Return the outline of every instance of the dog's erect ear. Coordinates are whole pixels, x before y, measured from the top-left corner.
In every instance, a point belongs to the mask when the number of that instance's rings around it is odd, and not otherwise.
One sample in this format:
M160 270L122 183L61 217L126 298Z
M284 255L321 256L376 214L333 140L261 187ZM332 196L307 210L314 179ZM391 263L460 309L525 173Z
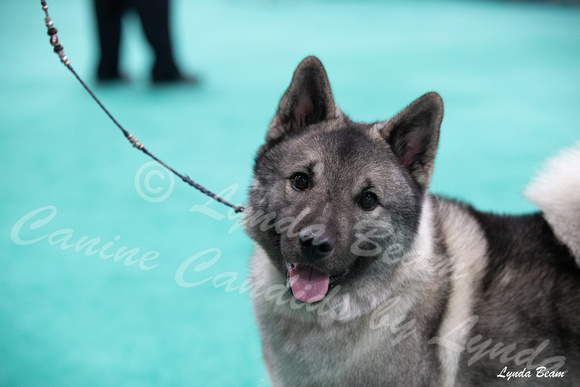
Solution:
M294 73L290 85L282 97L277 111L269 127L266 137L266 141L270 141L280 137L286 133L297 132L308 126L335 116L335 108L334 101L326 72L322 64L318 58L311 56L306 58L299 64Z
M402 166L406 168L419 186L420 190L424 192L428 189L439 138L440 127L443 117L443 103L441 97L436 92L430 92L417 99L386 123L381 129L382 134L387 140Z

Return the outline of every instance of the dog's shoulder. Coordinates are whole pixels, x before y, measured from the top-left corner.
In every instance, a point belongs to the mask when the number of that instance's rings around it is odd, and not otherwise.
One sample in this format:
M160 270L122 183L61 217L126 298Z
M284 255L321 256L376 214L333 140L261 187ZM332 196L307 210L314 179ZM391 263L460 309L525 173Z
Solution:
M453 270L452 289L448 302L447 312L439 330L436 342L444 372L444 384L469 383L485 380L492 383L498 380L496 376L506 365L510 369L536 366L543 361L552 361L546 366L565 364L562 369L577 365L580 360L565 350L567 343L580 344L580 271L569 248L560 242L542 213L512 216L481 212L463 202L435 195L437 219ZM523 351L538 353L535 357L525 355ZM514 364L516 357L522 364ZM561 358L564 352L568 358Z

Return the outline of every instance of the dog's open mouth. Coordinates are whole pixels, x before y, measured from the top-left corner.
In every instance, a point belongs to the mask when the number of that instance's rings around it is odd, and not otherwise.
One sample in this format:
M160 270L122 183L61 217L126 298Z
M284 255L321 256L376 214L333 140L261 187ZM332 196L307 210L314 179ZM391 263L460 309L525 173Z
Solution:
M311 303L319 301L327 294L328 290L332 283L345 278L349 271L348 269L340 275L336 276L330 276L318 270L312 266L304 264L287 264L288 268L288 278L289 286L295 298L301 301Z

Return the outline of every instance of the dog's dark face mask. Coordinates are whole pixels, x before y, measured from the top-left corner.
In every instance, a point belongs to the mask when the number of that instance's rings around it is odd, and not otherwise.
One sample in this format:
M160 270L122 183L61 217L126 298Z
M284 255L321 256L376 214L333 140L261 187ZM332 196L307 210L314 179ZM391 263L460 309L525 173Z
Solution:
M435 92L424 95L390 120L372 124L354 123L336 109L325 70L317 58L308 57L298 66L289 87L282 98L266 136L266 143L259 149L254 168L254 181L250 191L246 224L248 233L265 251L276 268L287 277L287 283L296 298L306 302L318 302L337 284L346 289L356 284L377 260L390 261L392 273L411 247L419 225L423 198L429 184L443 112L440 98Z

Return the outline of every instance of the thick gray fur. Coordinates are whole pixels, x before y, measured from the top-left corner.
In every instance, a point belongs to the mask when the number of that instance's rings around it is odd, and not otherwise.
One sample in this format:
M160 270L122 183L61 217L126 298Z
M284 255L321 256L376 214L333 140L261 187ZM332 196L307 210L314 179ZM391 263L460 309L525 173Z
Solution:
M266 140L257 153L246 215L246 230L256 243L251 265L251 291L262 342L264 361L273 386L403 386L580 385L580 271L572 247L580 244L575 220L580 219L580 191L574 191L559 200L557 207L571 209L551 222L549 205L540 212L523 216L502 216L480 212L467 205L428 193L443 115L443 103L438 93L426 93L389 120L369 124L351 121L335 104L325 69L316 57L307 57L298 66L266 134ZM310 304L297 301L286 286L289 264L310 265L331 277L331 287L323 300ZM333 240L332 252L319 260L302 254L299 232L314 225L322 229L325 240ZM308 189L295 189L292 178L298 173L308 176ZM376 207L363 209L361 197L370 192L378 199ZM531 377L501 377L501 373L530 370ZM537 368L545 366L552 377L536 377ZM573 168L572 178L580 182L580 168ZM552 195L548 189L539 196Z

